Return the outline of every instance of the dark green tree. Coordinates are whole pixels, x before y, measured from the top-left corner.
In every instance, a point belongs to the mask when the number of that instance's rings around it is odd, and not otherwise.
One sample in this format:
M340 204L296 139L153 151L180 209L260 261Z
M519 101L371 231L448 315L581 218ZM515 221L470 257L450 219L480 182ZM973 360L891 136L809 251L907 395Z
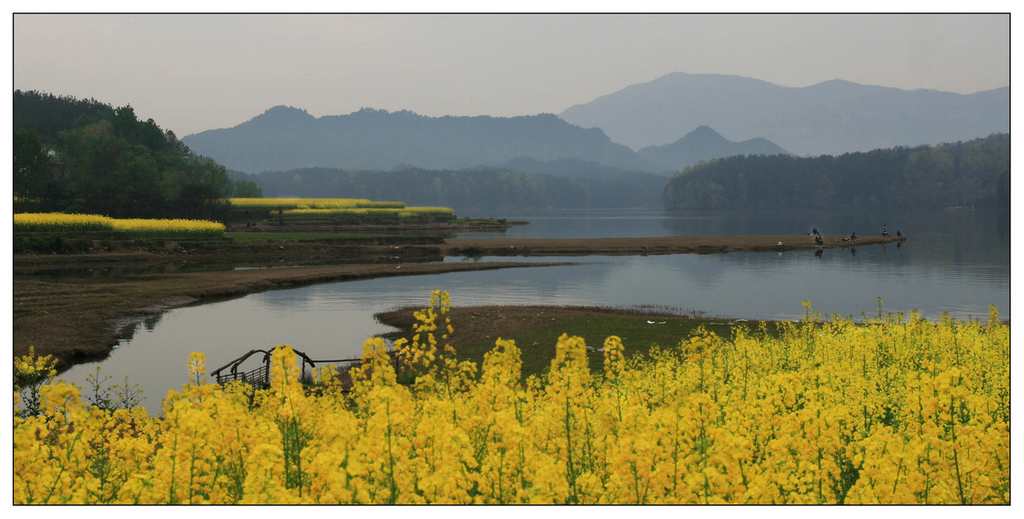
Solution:
M40 93L15 91L15 194L31 203L32 209L106 214L112 216L136 216L219 217L225 209L222 199L231 192L232 186L225 169L211 160L196 156L171 132L162 130L152 118L141 122L130 105L116 108L93 100L83 100Z
M958 206L1009 206L1009 135L996 134L985 138L964 142L910 148L900 147L832 156L805 157L787 156L738 156L706 162L688 168L671 180L665 189L664 198L667 209L766 209L789 208L819 209L856 208L938 208Z
M14 185L14 194L19 197L31 200L45 195L46 187L51 181L51 170L47 154L35 131L28 129L17 129L14 135L13 149L14 161L13 167Z

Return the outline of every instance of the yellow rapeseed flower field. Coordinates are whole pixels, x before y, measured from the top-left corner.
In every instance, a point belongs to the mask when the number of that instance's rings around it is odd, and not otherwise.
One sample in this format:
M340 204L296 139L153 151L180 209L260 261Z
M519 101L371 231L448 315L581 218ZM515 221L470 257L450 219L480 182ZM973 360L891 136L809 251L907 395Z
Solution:
M353 371L350 392L333 369L321 369L316 386L300 385L294 355L286 345L274 350L270 389L251 392L244 387L200 383L205 361L198 353L182 363L183 388L167 393L161 417L151 417L141 408L108 410L84 404L77 387L62 383L38 386L38 413L16 417L14 428L14 500L19 503L970 503L1009 503L1009 329L993 311L988 322L892 316L857 324L837 317L824 322L812 315L802 321L783 324L778 336L756 327L722 337L703 331L647 354L628 356L629 342L610 336L603 344L604 368L592 373L582 338L562 335L547 373L522 380L520 350L513 340L498 339L480 366L455 357L447 294L438 292L421 312L411 340L397 340L398 373L383 339L369 339L363 346L364 364ZM17 365L34 372L46 369L46 363L24 358Z
M405 219L421 219L435 217L449 218L454 216L454 210L446 207L410 207L399 201L376 201L367 199L347 198L232 198L227 200L233 207L241 209L280 210L282 215L288 217L376 216L397 217Z
M406 207L405 202L395 201L368 201L357 204L357 207L366 208L379 208L398 209Z
M224 233L225 227L222 223L204 220L180 219L122 219L96 215L53 213L16 213L14 217L15 230L27 232L117 232L141 234L157 234L218 235Z
M402 216L410 215L413 216L425 214L453 215L454 213L453 209L446 207L422 206L414 206L410 207L405 207L401 212Z
M113 219L105 216L96 215L55 213L15 213L14 218L15 231L110 231L112 227L111 223Z
M398 213L399 209L381 208L341 207L335 208L303 208L287 209L283 211L283 215L288 216L319 216L342 215L360 215L383 214L393 214Z
M366 206L373 207L374 202L368 199L356 198L231 198L227 200L233 207L248 208L290 209L299 208L352 208ZM398 202L397 204L405 205Z
M112 225L113 231L136 233L173 233L218 234L224 232L225 227L222 223L202 220L178 219L114 219Z
M435 215L444 216L453 216L454 212L451 208L443 207L404 207L400 208L380 207L352 207L350 208L304 208L288 209L283 211L283 216L320 216L343 215L396 215L402 217L418 217Z

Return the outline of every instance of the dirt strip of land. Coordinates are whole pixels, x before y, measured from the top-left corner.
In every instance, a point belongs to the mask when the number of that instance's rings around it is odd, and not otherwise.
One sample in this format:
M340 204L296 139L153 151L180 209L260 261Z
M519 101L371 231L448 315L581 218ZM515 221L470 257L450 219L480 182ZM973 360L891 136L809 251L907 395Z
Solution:
M14 280L14 354L22 354L33 344L38 353L56 355L62 369L78 363L105 358L121 338L131 334L140 321L169 309L198 303L232 298L255 292L327 282L394 276L524 267L570 265L564 262L529 263L513 262L431 263L353 264L304 267L285 267L238 271L201 272L91 278L75 277L16 276Z
M898 242L901 238L880 235L860 236L853 240L837 235L823 236L823 243L819 246L809 235L775 235L721 236L676 236L569 239L518 239L510 238L488 239L449 239L442 246L442 253L447 256L571 256L594 255L656 255L690 253L704 254L746 251L783 251L788 250L863 246L867 245Z

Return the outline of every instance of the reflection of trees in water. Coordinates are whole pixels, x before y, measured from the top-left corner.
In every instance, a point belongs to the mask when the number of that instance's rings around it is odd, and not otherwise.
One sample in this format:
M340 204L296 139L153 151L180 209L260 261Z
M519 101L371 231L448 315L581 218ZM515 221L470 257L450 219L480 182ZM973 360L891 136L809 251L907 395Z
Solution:
M605 304L620 305L661 303L707 311L694 293L714 293L736 273L755 273L744 299L778 298L787 305L793 304L786 289L770 293L773 276L788 275L798 283L804 269L826 274L825 282L840 292L856 279L875 280L871 273L965 278L968 284L978 281L1002 291L1009 277L1009 223L1006 211L965 210L898 215L878 213L775 212L770 214L693 214L668 218L652 215L625 218L638 223L622 226L608 217L579 222L568 227L609 236L625 228L644 228L645 234L806 234L814 226L828 235L855 231L860 235L877 234L884 222L892 234L899 228L910 237L905 244L859 246L854 255L849 248L823 249L818 257L814 248L776 252L630 257L543 258L577 262L576 266L451 273L425 276L399 277L305 287L257 294L258 304L299 316L306 310L326 311L335 308L419 305L425 302L431 288L450 289L455 305L484 304ZM923 294L941 287L927 286L913 291Z
M156 313L145 317L133 320L124 324L119 331L119 337L124 340L131 341L139 330L140 326L146 330L151 332L162 319L164 313Z
M155 327L162 319L162 313L158 313L146 318L142 321L146 330L151 332Z
M290 314L306 310L322 311L326 308L348 307L353 304L359 311L382 306L387 309L409 305L421 306L426 303L432 290L440 288L450 291L454 305L488 304L506 302L517 304L557 304L578 287L591 285L609 269L605 257L595 263L593 258L558 257L545 259L557 261L579 261L580 265L552 267L485 270L396 277L386 277L351 282L322 284L253 294L247 297L258 298L259 305ZM602 304L574 299L570 304ZM521 258L500 258L516 262Z

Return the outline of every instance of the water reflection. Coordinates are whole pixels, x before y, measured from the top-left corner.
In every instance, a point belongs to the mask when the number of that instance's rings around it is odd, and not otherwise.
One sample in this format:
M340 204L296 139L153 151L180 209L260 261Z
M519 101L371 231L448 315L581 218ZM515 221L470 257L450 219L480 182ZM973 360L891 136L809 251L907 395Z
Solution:
M509 218L530 220L530 225L511 227L504 237L586 237L731 234L803 234L815 227L825 234L872 234L880 232L883 224L906 234L910 241L895 246L858 248L855 253L823 254L824 258L844 256L843 260L867 269L872 264L883 270L910 265L916 270L921 269L958 275L978 275L1007 281L1009 277L1010 224L1008 211L996 209L951 209L933 211L897 212L893 211L853 212L785 211L741 213L676 212L638 211L623 216L601 213L569 212L535 215L516 215ZM478 233L471 236L482 238L500 236ZM800 256L791 256L796 262Z
M184 382L189 351L205 350L211 370L248 350L280 343L292 344L318 359L357 355L364 338L390 330L373 320L372 314L401 306L423 304L433 288L449 289L455 305L506 304L597 305L623 307L656 306L748 319L798 318L804 313L799 302L810 299L820 311L857 317L875 313L879 296L887 310L919 309L932 318L945 311L961 317L984 317L991 303L1005 314L1009 306L1009 225L998 216L970 212L899 218L864 214L846 224L821 217L775 216L756 219L646 214L621 217L541 217L530 225L508 231L526 236L550 236L568 232L602 236L686 234L733 232L749 234L809 231L814 225L827 234L832 229L855 230L862 235L885 222L908 233L910 240L901 246L865 246L854 249L794 250L781 253L736 253L713 255L631 256L563 258L581 263L575 266L466 272L333 283L259 293L232 300L176 310L148 319L102 363L103 373L120 382L125 375L145 388L146 404L155 412L165 391ZM81 383L96 365L79 365L63 377ZM547 261L551 258L520 258L526 261ZM468 261L488 261L494 258L473 258Z

